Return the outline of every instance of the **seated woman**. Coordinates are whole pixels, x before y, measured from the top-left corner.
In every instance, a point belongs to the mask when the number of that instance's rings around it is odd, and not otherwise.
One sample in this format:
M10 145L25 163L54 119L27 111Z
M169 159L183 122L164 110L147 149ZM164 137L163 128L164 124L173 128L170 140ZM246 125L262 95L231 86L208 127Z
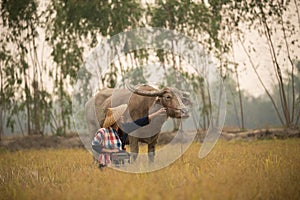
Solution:
M108 166L111 165L111 158L110 160L111 153L122 151L124 149L124 145L122 145L122 141L119 136L122 132L122 131L119 127L117 122L120 122L122 127L130 127L125 130L129 133L133 131L140 127L144 126L150 123L151 119L156 116L163 114L165 114L166 110L164 107L154 113L141 118L133 122L125 123L122 122L122 116L127 108L127 103L122 105L108 109L105 120L103 124L103 128L99 128L93 139L92 144L92 149L99 154L98 162L100 167ZM131 126L134 124L139 126ZM127 134L123 133L123 137Z

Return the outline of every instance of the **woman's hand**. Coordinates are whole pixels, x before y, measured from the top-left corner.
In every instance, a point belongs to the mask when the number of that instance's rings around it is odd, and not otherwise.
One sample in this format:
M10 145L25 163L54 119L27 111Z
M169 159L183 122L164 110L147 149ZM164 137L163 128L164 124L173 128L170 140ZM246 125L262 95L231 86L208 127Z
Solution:
M162 107L164 108L162 108L157 111L153 113L148 116L149 117L149 121L150 120L156 116L161 115L166 115L166 108Z
M111 149L111 153L115 153L121 151L118 149Z

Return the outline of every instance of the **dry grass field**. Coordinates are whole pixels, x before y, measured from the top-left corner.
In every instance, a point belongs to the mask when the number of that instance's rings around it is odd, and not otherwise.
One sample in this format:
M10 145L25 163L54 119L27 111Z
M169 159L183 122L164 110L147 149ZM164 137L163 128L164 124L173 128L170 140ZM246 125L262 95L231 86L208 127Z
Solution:
M201 144L195 142L181 158L166 168L150 173L134 174L126 173L107 168L101 170L92 162L91 155L84 149L55 149L25 150L13 152L1 150L0 155L0 199L87 199L218 199L300 199L300 139L272 140L258 140L249 142L239 141L232 141L226 142L220 140L208 156L201 160L197 156Z

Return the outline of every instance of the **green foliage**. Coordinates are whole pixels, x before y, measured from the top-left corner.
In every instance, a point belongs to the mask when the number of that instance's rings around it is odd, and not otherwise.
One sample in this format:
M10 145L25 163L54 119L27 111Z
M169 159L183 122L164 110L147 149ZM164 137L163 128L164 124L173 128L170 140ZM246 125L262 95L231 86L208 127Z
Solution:
M124 78L126 80L130 80L130 84L135 85L147 83L146 78L149 77L149 73L148 75L145 71L147 70L142 67L138 67L133 69L127 70L126 74Z
M239 42L244 43L244 35L240 29L242 25L252 31L256 32L265 39L268 50L270 54L267 54L272 63L277 82L276 85L280 91L273 96L269 95L269 98L272 102L273 106L282 125L289 127L295 126L295 104L296 100L295 91L295 74L293 73L295 65L293 60L297 59L297 54L295 50L299 48L299 43L296 23L291 23L290 17L286 17L290 8L296 6L296 12L298 12L298 6L295 0L293 6L291 1L275 1L254 0L250 1L245 1L231 2L228 6L235 12L228 15L231 17L227 20L234 26L231 27L238 36ZM251 51L256 52L256 44L252 44L247 46L248 52L245 47L245 52L251 60L253 58L249 56ZM287 74L290 78L284 81L284 71L288 72ZM285 86L286 85L291 85L291 93ZM252 64L252 68L257 68L257 67ZM273 99L279 99L278 103ZM287 71L293 71L290 73ZM270 93L268 90L266 93ZM257 73L258 76L261 76Z
M35 0L25 0L20 3L20 1L16 0L5 0L1 1L1 14L3 18L4 27L5 26L6 26L12 29L14 35L16 34L20 35L22 30L27 29L27 26L32 25L28 23L30 22L28 21L35 20L32 15L36 15L37 9L37 4Z
M35 133L42 133L45 125L49 119L47 119L48 113L51 106L50 94L40 85L38 78L38 71L40 70L39 61L37 57L37 45L38 29L40 25L38 10L37 9L38 5L36 1L30 0L23 1L22 3L12 0L14 1L2 1L1 8L1 13L3 26L5 27L3 35L6 35L1 42L3 45L1 53L1 76L1 95L2 103L5 112L0 113L4 122L6 118L8 123L12 130L17 120L22 131L22 125L19 117L26 111L27 129L28 134Z
M154 27L162 27L167 28L172 30L176 30L189 36L198 41L199 35L204 36L208 33L209 37L202 37L201 42L206 44L212 51L212 48L220 48L220 42L218 37L218 33L220 29L221 17L221 6L217 10L214 5L210 8L202 3L196 3L190 0L181 2L182 1L172 0L164 1L158 0L156 6L148 7L148 14L151 19L150 25Z
M162 27L180 32L200 43L220 61L220 72L229 66L230 60L226 57L233 42L227 39L229 30L239 32L239 25L243 23L250 29L256 29L262 36L267 25L272 22L283 25L288 36L297 35L295 25L282 17L290 1L271 1L257 0L245 1L213 0L206 3L188 0L184 1L172 0L158 0L151 4L147 4L146 10L140 2L133 0L113 0L109 1L99 0L50 0L46 10L41 10L42 1L32 0L2 0L1 5L1 25L3 29L0 40L1 90L1 122L12 129L18 124L21 128L27 127L27 133L42 133L47 125L51 126L54 132L59 135L64 135L71 125L72 101L70 89L78 80L82 81L80 89L81 93L74 98L79 102L85 102L93 89L87 84L92 74L79 70L84 64L84 55L86 50L96 46L98 38L107 38L124 31L145 26ZM124 75L134 77L133 82L142 83L146 81L147 75L145 69L141 67L149 58L149 51L144 49L128 52L136 45L144 42L142 38L128 36L128 38L120 38L111 42L111 47L116 46L125 40L124 51L127 59L131 61L132 67L123 68L123 60L118 57L119 65L112 63L107 71L101 75L102 86L115 87L120 77L124 79ZM156 55L164 68L166 84L173 84L177 81L174 78L177 72L187 80L193 91L199 92L203 99L207 99L203 78L185 72L179 61L174 58L177 56L157 49ZM45 44L39 44L42 37L41 30L46 32L45 39L50 48L51 61L44 62L37 51ZM295 115L294 120L300 121L298 112L300 101L299 93L295 92ZM208 118L210 105L206 102L201 111ZM294 79L295 91L298 91L298 85L299 79L294 72ZM270 26L270 32L277 32L279 28ZM281 87L288 86L290 92L293 85L283 83ZM288 43L294 46L298 44L294 39ZM42 80L45 76L49 79L49 84ZM20 122L19 117L24 118L28 123ZM282 54L283 48L279 48L277 54ZM178 45L174 39L171 45ZM160 38L163 42L168 38ZM172 69L165 68L170 65ZM278 46L284 46L281 42Z
M55 84L56 93L60 101L65 103L60 103L61 107L60 112L63 129L64 131L70 124L70 111L71 103L70 96L67 91L67 85L63 84L64 80L69 79L71 86L76 80L76 76L79 69L83 63L83 42L90 41L87 45L92 47L96 45L97 40L95 39L100 35L105 36L110 35L114 35L129 28L134 28L140 20L142 12L141 5L134 1L112 1L110 2L98 0L86 1L67 1L63 0L57 1L53 0L48 8L46 16L47 20L46 25L46 29L48 37L47 40L53 49L51 56L52 56L57 68L56 73L58 74L53 75ZM117 68L112 65L110 71L105 74L103 82L106 82L108 87L114 87L117 79Z

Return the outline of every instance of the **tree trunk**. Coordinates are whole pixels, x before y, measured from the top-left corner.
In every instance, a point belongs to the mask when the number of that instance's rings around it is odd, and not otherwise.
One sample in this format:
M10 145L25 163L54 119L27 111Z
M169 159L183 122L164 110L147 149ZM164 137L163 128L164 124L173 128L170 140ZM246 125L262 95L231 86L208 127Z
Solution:
M285 126L289 127L290 125L290 115L286 97L284 85L282 75L281 69L277 60L277 56L275 50L272 38L271 37L271 32L269 27L266 21L265 14L263 11L262 5L261 7L260 5L260 9L262 16L261 21L263 24L265 30L264 33L267 39L269 45L269 49L272 57L273 59L273 64L276 70L275 71L279 81L278 81L280 93L282 109L284 114L285 120Z
M299 29L300 27L300 17L299 10L297 2L297 0L294 0L294 3L296 8L298 21Z
M16 115L20 129L21 129L21 132L23 136L25 135L23 130L21 121L19 117L19 115Z
M3 123L4 125L3 118L3 113L5 101L4 99L3 86L3 82L2 67L2 63L0 63L1 68L0 69L0 81L1 79L0 86L0 93L1 91L0 96L0 124L1 122L0 127L0 143L2 139L2 137L4 130Z
M291 71L291 76L292 92L292 102L291 113L292 111L290 118L291 118L290 122L293 123L295 114L294 109L295 111L295 92L294 69L294 64L291 57L290 52L289 44L287 40L287 37L285 28L283 23L283 19L282 12L280 16L281 18L281 25L284 36L284 39L286 47L288 59L292 68Z
M65 117L64 106L64 99L63 82L63 76L61 72L60 74L59 88L60 92L60 106L61 116L61 120L62 124L58 131L59 131L58 135L65 135L66 127Z
M4 129L3 126L3 111L2 106L1 104L0 111L0 124L1 122L0 127L0 143L2 141L2 137Z
M240 87L239 77L238 75L237 66L235 66L235 70L237 83L238 88L239 100L240 108L241 122L241 126L243 127L240 127L244 130L245 128L244 123L244 119L243 108L242 97Z
M30 96L29 92L30 92L28 87L26 73L24 74L25 78L25 94L26 98L25 101L27 113L27 131L28 133L26 134L30 135L32 134L31 131L31 125L30 121L31 117L30 110Z
M208 128L209 124L213 127L215 126L214 123L213 119L212 121L211 119L213 115L212 110L212 104L210 92L209 85L207 82L208 86L207 84L207 88L208 96L207 94L208 98L208 103L207 107L209 111L208 113L207 111L207 126Z
M208 110L206 103L205 95L204 86L203 84L200 84L200 91L203 104L203 110L202 108L203 112L202 110L203 115L202 119L203 123L203 129L206 130L207 128L206 123L207 125L206 118L207 117L208 117L208 115L207 108ZM207 118L208 119L210 118Z
M297 126L298 123L300 118L300 110L299 110L296 118L295 125Z
M247 56L250 62L251 66L260 82L264 89L267 95L271 101L276 112L277 116L283 126L284 124L284 123L278 109L274 100L270 93L263 82L261 78L261 77L257 71L255 66L251 57L240 37L238 37L239 40L241 44L243 49Z
M39 99L39 89L38 70L38 60L36 50L35 38L33 33L33 29L35 29L31 27L30 31L33 39L32 40L32 47L30 49L31 54L33 54L31 57L32 61L33 73L33 104L34 108L33 112L34 116L33 115L34 123L34 133L37 134L42 134L40 124L41 119L40 118L40 112L41 110L39 101L41 101L41 99Z
M232 96L232 101L234 108L236 118L238 126L241 127L240 120L239 120L237 107L235 99L234 94L230 86L226 86L228 87L230 92Z

